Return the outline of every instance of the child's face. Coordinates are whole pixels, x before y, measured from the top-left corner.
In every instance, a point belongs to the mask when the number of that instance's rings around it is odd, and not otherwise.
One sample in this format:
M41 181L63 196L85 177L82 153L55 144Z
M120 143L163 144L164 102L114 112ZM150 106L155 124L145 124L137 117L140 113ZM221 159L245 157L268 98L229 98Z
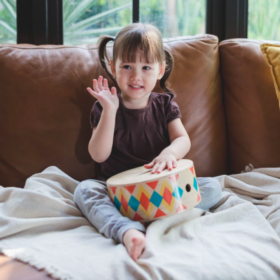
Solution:
M142 56L142 58L140 61L140 53L138 52L136 56L136 60L135 63L121 61L118 57L115 66L111 60L111 67L112 73L115 77L118 85L122 92L127 98L134 99L140 99L145 96L151 93L151 92L155 86L158 79L161 79L164 74L165 68L165 62L163 62L161 66L159 62L153 63L147 63L145 57Z

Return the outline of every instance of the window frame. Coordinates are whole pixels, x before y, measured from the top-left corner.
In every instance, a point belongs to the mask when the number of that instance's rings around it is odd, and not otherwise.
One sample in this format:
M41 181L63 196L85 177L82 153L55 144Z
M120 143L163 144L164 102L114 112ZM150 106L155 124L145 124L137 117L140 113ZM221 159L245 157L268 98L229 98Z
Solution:
M63 0L17 0L17 44L24 43L37 45L44 44L48 44L63 45ZM248 0L206 0L206 29L205 27L206 33L216 35L220 41L233 38L247 38L248 22ZM133 8L133 22L139 22L140 0L131 0Z

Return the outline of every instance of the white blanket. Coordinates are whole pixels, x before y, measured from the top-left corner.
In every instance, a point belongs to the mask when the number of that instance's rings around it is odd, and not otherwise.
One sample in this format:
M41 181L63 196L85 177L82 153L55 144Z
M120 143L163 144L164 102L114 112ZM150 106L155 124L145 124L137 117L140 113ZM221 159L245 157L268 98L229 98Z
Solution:
M260 279L267 280L280 279L280 168L253 169L253 171L230 176L217 176L223 187L223 196L216 209L201 216L203 212L198 209L188 210L175 216L156 221L150 224L147 230L147 247L141 258L136 263L129 257L124 246L104 237L83 217L73 201L73 193L78 182L57 168L49 167L41 173L34 175L27 180L24 189L0 187L0 251L6 255L28 263L39 269L43 269L54 278L67 280L116 279L124 280L129 279L194 279L199 280L216 279L232 279L241 280Z

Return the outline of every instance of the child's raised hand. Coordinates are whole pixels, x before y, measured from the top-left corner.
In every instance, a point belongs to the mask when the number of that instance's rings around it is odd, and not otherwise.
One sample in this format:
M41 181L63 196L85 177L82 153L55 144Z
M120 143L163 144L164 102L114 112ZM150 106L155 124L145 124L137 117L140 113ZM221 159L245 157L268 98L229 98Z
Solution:
M103 82L103 76L99 76L98 80L94 79L93 80L93 91L92 89L88 87L87 89L90 94L98 100L103 108L104 111L110 111L115 110L116 112L119 106L119 99L117 95L117 92L115 87L111 87L111 91L108 86L108 82L106 78L105 78Z
M144 167L148 169L152 168L151 173L155 173L155 172L159 173L165 169L172 170L172 168L176 168L177 166L177 161L175 157L172 153L168 152L163 152L165 153L162 153L157 157L150 163L149 164L145 164Z

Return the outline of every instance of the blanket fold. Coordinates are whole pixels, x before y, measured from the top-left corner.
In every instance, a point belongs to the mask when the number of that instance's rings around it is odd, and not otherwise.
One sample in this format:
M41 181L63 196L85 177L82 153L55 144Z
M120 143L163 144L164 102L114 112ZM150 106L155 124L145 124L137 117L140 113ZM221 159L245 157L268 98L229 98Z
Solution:
M73 201L73 194L78 182L56 167L52 165L40 173L33 175L27 180L24 188L0 188L0 251L6 255L30 264L39 269L44 269L52 278L67 280L108 279L154 279L210 279L234 279L239 280L246 279L280 280L280 168L264 168L254 169L249 172L228 176L224 175L216 177L224 188L221 201L209 213L199 209L191 209L174 216L155 221L147 227L147 247L141 257L136 263L129 257L124 246L104 237L83 216Z

